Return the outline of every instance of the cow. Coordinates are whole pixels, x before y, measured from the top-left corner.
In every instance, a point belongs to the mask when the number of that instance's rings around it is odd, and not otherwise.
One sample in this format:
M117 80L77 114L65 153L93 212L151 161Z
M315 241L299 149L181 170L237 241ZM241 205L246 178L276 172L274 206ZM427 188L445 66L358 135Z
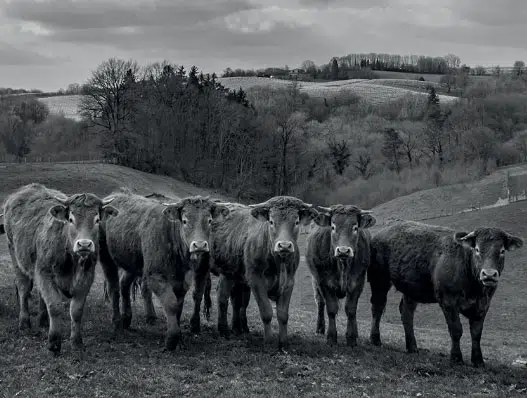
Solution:
M332 345L337 343L337 333L335 320L339 307L339 300L346 297L345 311L348 319L346 334L347 346L356 346L358 333L357 328L356 313L358 301L363 289L370 260L370 247L371 233L366 229L376 225L376 219L367 211L352 205L334 205L330 207L317 207L320 213L314 220L314 225L307 239L306 261L311 273L317 309L317 320L316 333L325 334L325 318L324 309L326 308L329 322L327 336L327 343Z
M300 255L297 242L300 224L307 225L318 215L318 211L310 205L297 198L289 196L275 196L265 202L246 206L239 204L226 204L231 212L224 222L213 224L211 256L212 270L218 269L220 274L218 285L218 329L221 334L228 336L230 332L228 328L227 317L229 296L233 305L232 328L234 332L244 333L248 332L246 310L252 293L256 299L264 327L264 345L271 340L271 322L273 314L270 299L276 302L277 316L279 324L279 349L285 348L287 340L287 325L289 313L289 306L294 284L294 276L299 264Z
M460 313L469 319L472 344L471 361L475 367L484 366L480 342L484 321L504 268L505 252L523 247L523 241L520 237L514 236L499 228L478 228L470 232L457 231L447 228L410 221L396 222L381 229L373 236L371 244L371 261L368 277L372 292L371 301L372 321L370 339L373 345L381 345L379 328L380 320L386 304L387 294L392 284L403 294L399 308L405 332L406 348L409 353L417 352L413 322L415 309L418 303L438 303L445 317L451 339L450 359L452 363L464 363L459 343L463 332L460 320Z
M122 269L122 275L120 279L120 291L124 298L123 305L131 311L131 305L125 303L130 303L130 289L133 288L133 296L135 301L135 293L137 288L139 288L142 296L146 315L146 324L154 324L157 318L152 299L152 293L148 288L147 283L141 283L142 277L134 274ZM209 260L206 255L202 255L203 264L199 268L202 272L206 273L204 282L204 305L203 312L208 322L210 319L210 310L212 303L210 296L211 290L211 277L208 268ZM162 194L155 192L144 196L150 198L162 203L166 203L179 199L174 197L168 197ZM199 312L193 316L198 320L194 321L192 331L199 334L200 328ZM122 326L129 329L131 322L131 312L128 316L124 316ZM121 188L122 192L131 192L128 188ZM198 288L195 284L194 289ZM105 285L107 289L107 280Z
M195 309L190 325L193 330L199 329L199 310L203 294L205 273L202 268L208 269L209 241L212 220L218 221L228 215L229 209L207 198L199 196L188 197L172 203L164 203L125 191L121 191L108 195L122 211L119 216L107 220L101 242L101 264L104 270L112 303L113 314L112 319L116 329L131 322L131 311L129 287L135 277L141 276L143 284L159 298L167 320L167 329L165 348L170 351L176 348L181 338L180 319L185 297L194 276L196 286L194 291ZM128 282L124 284L126 290L123 295L123 319L121 319L119 306L118 275L118 268L124 269L130 277Z
M40 184L30 184L22 187L7 198L4 207L4 226L16 281L20 309L19 318L19 330L31 329L28 299L35 282L40 295L40 309L38 321L42 327L49 323L49 328L47 348L56 355L60 354L62 342L62 333L59 318L63 311L63 297L70 299L71 333L70 342L74 350L80 351L84 350L81 332L81 323L85 302L93 282L99 250L99 238L102 222L118 215L119 211L109 204L112 200L102 200L89 192L69 196Z

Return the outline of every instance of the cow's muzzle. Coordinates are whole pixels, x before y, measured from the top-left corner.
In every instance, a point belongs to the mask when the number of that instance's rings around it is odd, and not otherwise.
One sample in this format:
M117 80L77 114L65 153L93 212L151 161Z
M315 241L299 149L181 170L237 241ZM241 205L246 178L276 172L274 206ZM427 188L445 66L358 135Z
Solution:
M493 269L482 269L480 273L480 277L481 283L485 286L489 287L493 287L497 285L499 280L499 273L497 270Z
M95 252L95 246L93 241L89 239L80 239L75 242L73 252L83 257L85 257Z
M352 248L348 246L337 246L335 249L335 254L334 252L335 257L340 258L351 258L354 256L354 252Z
M209 245L207 241L192 241L189 249L190 253L204 253L209 252Z
M293 242L289 241L277 241L274 248L275 253L279 254L281 256L286 256L291 254L295 252L295 250Z

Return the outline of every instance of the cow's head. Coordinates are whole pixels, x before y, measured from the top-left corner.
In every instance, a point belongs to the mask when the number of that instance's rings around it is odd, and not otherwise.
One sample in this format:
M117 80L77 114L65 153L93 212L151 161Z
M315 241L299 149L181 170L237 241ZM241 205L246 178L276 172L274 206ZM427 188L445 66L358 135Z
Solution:
M376 219L372 216L370 211L363 210L353 205L339 205L328 207L323 207L319 206L320 213L314 220L316 224L322 227L331 227L329 254L330 257L336 260L337 269L332 274L335 278L335 283L337 288L337 297L342 298L345 294L345 271L348 263L356 254L358 249L359 229L373 227L376 223Z
M479 228L469 233L463 232L455 232L455 239L459 242L470 248L472 252L472 270L476 278L485 286L492 287L496 287L504 267L504 263L505 251L510 251L523 247L523 240L504 231L498 228Z
M118 210L108 204L114 199L103 201L95 195L83 193L84 194L76 194L66 199L56 197L56 200L60 203L50 208L49 213L56 219L66 224L66 228L68 239L68 243L72 252L76 255L85 259L91 256L96 257L98 252L99 232L99 224L109 216L117 216Z
M207 197L196 196L182 199L174 203L163 203L166 207L163 211L164 215L171 221L179 224L182 238L186 247L187 246L192 259L196 259L198 254L208 253L210 249L210 236L213 221L226 217L230 213L229 209L225 206L212 200Z
M263 203L250 205L251 209L251 215L257 219L267 223L272 247L273 254L283 258L289 257L298 250L297 242L300 225L309 225L312 220L318 215L318 211L308 204L297 198L288 196L276 196Z

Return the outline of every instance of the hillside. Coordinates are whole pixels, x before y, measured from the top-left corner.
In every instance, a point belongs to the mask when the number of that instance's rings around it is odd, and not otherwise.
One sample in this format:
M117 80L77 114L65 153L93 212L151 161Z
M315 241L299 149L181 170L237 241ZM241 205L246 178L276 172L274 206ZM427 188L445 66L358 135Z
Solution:
M41 97L37 99L47 105L49 109L51 114L59 115L61 114L68 118L78 120L82 119L78 112L78 106L81 96L79 95L64 95L66 96L61 96Z
M399 99L409 94L426 95L426 86L431 82L421 82L409 80L393 79L378 79L374 80L360 79L351 79L347 80L324 82L299 82L301 91L306 93L313 97L330 97L345 92L353 93L363 100L372 105L377 105ZM255 87L286 87L293 82L287 80L273 79L261 77L230 77L217 79L221 84L230 89L239 89L240 87L245 91ZM446 103L455 101L459 98L453 96L439 95L440 101Z
M370 292L367 284L361 296L358 309L359 346L351 349L345 346L346 319L342 302L337 322L339 341L337 347L327 347L325 336L315 335L316 310L309 272L303 258L296 275L288 322L290 345L286 352L276 352L277 321L274 314L272 324L274 339L269 347L261 347L262 327L256 303L252 297L248 310L248 322L251 333L245 337L221 338L217 332L216 278L213 279L213 304L210 323L203 319L201 335L192 335L189 330L189 320L193 303L190 291L185 302L181 323L184 335L184 345L174 352L163 352L166 324L158 300L154 299L158 320L154 325L146 325L141 297L133 303L132 329L118 338L112 336L109 304L103 299L103 278L99 268L83 314L83 332L86 351L81 357L73 352L68 341L64 342L62 356L51 359L45 347L46 333L34 324L30 334L17 331L17 306L5 237L0 237L0 349L2 353L0 387L6 396L104 396L127 397L140 394L155 396L223 396L238 397L275 395L284 397L317 396L337 397L346 396L385 397L387 393L399 396L517 396L527 391L525 369L509 366L516 358L526 356L525 343L527 320L522 292L527 281L527 248L507 254L506 269L486 320L482 341L483 354L487 363L486 369L475 369L469 365L452 367L448 362L449 337L443 316L437 305L419 306L415 318L415 331L420 354L410 356L404 352L404 337L398 309L400 294L391 290L381 326L383 347L372 347L367 341L370 323ZM127 185L142 193L158 192L170 196L208 193L203 190L167 177L156 176L109 164L71 164L0 164L0 200L16 187L31 182L39 182L70 192L86 190L103 195L119 186ZM489 209L434 221L465 230L481 221L502 226L526 239L527 211L521 202L498 209ZM470 345L468 324L463 318L464 334L461 343L465 359L469 361ZM391 214L400 217L411 215L411 209L402 207L402 212L392 203ZM38 302L35 290L30 301L31 315L35 319ZM62 316L66 340L70 321L66 310ZM305 253L305 242L300 242L302 258ZM492 183L479 183L480 191ZM421 197L423 202L430 200L429 195Z
M496 206L505 204L504 200L507 196L507 173L514 175L527 173L527 165L520 165L501 169L480 180L468 183L456 184L420 191L404 196L399 197L377 206L373 209L379 221L378 225L382 225L392 219L398 218L416 220L431 219L450 215L474 208Z
M98 195L104 196L123 185L132 188L139 194L147 194L155 192L171 197L181 197L193 195L210 195L222 199L229 200L224 196L168 177L150 174L124 167L110 164L98 163L43 163L21 164L6 164L0 163L0 179L1 183L0 198L0 204L9 193L23 185L34 182L39 182L69 194L84 191L91 192Z

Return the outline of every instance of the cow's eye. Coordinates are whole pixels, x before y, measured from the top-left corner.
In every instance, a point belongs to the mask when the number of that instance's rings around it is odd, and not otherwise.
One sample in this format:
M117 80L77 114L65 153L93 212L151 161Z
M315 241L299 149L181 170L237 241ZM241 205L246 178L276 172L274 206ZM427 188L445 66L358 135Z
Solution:
M269 224L272 225L274 225L274 221L273 220L269 220Z
M185 226L188 222L187 219L183 219L182 221Z
M295 223L295 225L299 225L300 221L298 220L296 220Z
M505 254L505 250L503 247L500 251L500 255L504 255Z
M336 226L334 225L332 225L331 228L332 231L336 231Z
M480 254L480 250L479 247L475 247L475 253L479 255Z
M69 217L69 223L73 224L74 223L74 219L71 217Z
M208 221L209 226L212 222L212 218L209 218Z
M356 225L354 225L352 229L352 230L355 234L358 230L358 226Z

